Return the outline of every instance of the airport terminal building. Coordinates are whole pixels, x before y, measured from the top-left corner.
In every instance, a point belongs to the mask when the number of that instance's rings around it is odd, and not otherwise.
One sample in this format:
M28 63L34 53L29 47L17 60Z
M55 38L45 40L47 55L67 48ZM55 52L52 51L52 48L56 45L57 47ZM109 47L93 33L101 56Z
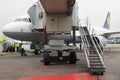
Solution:
M120 34L111 34L113 35L109 36L108 41L109 43L114 44L120 44Z

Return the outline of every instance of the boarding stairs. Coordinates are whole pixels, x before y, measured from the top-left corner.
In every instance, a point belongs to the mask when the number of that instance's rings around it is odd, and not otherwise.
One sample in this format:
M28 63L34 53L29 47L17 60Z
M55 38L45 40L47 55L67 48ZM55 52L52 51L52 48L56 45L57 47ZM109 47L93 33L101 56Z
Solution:
M90 71L91 72L97 74L103 75L103 74L105 71L105 66L103 58L104 56L103 57L103 52L102 48L100 44L100 42L96 36L92 35L90 35L90 32L89 32L87 27L85 26L81 26L83 27L79 27L79 31L81 36L83 47L85 54L87 62L87 65Z

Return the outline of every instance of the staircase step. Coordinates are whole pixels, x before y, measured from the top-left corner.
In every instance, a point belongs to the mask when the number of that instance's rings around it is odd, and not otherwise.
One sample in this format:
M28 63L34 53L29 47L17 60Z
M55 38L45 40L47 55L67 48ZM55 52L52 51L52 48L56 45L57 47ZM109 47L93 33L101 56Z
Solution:
M98 54L95 52L90 52L90 54Z
M103 65L100 63L90 63L90 66L94 67L98 66L102 67Z
M100 60L100 58L98 57L89 57L89 60Z
M89 58L89 62L94 63L101 63L100 59L96 58Z
M106 69L104 67L100 66L92 66L89 68L94 69Z
M91 60L88 62L93 63L101 63L101 61L99 60Z
M95 51L91 51L88 53L93 54L97 54L97 52Z
M90 51L90 53L98 53L95 51Z
M95 49L91 48L90 47L90 51L97 51Z
M105 69L89 69L93 72L105 72Z
M98 54L90 54L89 57L99 57Z

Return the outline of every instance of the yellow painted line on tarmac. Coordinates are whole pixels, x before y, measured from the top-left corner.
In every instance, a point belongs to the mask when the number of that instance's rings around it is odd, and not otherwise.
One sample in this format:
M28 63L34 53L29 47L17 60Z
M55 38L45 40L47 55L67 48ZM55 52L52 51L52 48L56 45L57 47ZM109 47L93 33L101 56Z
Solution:
M12 52L10 53L1 53L0 56L10 55L17 54L21 54L18 52Z

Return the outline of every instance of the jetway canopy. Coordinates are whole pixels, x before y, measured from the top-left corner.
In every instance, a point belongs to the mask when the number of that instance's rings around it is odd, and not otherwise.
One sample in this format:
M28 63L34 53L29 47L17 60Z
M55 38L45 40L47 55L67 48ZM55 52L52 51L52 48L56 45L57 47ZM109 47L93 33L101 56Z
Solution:
M48 14L71 14L72 12L72 8L75 2L75 0L40 0L40 1L43 6L45 10Z

